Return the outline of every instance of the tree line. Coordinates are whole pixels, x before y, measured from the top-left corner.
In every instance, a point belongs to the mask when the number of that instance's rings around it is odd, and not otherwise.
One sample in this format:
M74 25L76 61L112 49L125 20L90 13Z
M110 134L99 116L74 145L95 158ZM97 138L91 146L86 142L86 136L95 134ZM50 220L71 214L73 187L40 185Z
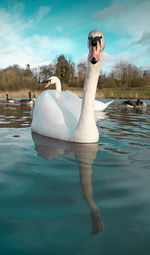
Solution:
M87 68L86 63L80 63L76 65L71 59L61 54L55 61L56 62L50 64L31 69L30 65L28 63L25 69L17 65L10 66L4 69L0 70L0 90L9 90L14 91L22 89L40 90L44 89L44 85L49 77L55 75L61 80L63 90L64 89L70 87L83 88ZM102 70L99 77L98 86L99 89L104 88L138 88L150 88L150 70L145 70L143 71L132 64L128 63L124 61L121 61L115 64L109 74L106 75Z

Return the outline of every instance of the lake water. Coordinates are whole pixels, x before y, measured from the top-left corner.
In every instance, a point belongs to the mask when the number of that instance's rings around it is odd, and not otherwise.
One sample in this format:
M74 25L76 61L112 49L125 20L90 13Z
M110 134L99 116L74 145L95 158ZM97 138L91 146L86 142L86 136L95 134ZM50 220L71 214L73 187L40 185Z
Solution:
M150 255L150 249L150 101L147 101L148 107L145 111L122 110L121 104L122 100L116 100L105 112L105 118L98 122L100 137L98 144L84 145L67 143L44 137L31 133L30 127L33 109L14 104L0 103L0 221L0 254L5 255L35 255L46 254L59 255L142 255Z

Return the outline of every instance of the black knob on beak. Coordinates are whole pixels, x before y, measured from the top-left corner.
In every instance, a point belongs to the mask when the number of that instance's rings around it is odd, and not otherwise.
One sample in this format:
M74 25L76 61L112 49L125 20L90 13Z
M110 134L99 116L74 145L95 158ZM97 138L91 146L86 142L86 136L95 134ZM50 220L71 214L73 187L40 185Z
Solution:
M96 58L94 56L91 61L92 64L96 64L97 62Z
M93 47L96 47L97 43L97 39L96 41L95 38L94 38L91 43L92 48Z

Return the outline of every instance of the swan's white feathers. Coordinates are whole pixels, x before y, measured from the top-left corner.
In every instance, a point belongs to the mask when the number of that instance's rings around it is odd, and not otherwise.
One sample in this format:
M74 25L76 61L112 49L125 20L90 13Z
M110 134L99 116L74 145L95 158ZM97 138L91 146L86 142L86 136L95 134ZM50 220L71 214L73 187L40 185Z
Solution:
M61 89L61 83L58 77L56 76L52 76L47 80L50 81L50 82L51 83L46 86L47 87L51 84L55 84L56 86L56 90L60 92L61 94L61 102L65 107L70 109L70 107L72 108L72 112L75 116L76 118L80 118L79 117L81 110L82 99L78 97L75 93L68 91L62 92ZM96 112L99 111L104 111L113 101L113 100L106 103L102 102L98 100L95 100L94 105L94 109Z
M100 45L96 36L101 36L101 44L102 50L99 46L97 52L96 52L99 56L94 59L89 58L86 79L84 85L84 90L83 101L74 94L68 91L63 92L57 91L53 91L49 90L45 91L37 98L34 109L33 116L33 120L31 125L32 131L42 135L47 136L58 139L67 141L83 143L93 143L98 142L99 136L98 127L97 129L94 113L94 103L97 84L99 73L103 58L103 46L105 46L105 40L103 35L101 31L96 30L96 32L92 31L91 35L95 38L94 44L89 42L88 44L89 48L89 54L94 51L95 44L95 40L98 46Z
M104 103L100 101L96 100L95 99L94 105L95 111L104 111L114 100Z
M75 94L69 91L63 91L65 92L61 92L60 95L61 95L59 100L60 100L61 104L66 108L71 111L71 112L78 122L80 116L81 110L81 106L82 102L80 98Z
M45 91L37 98L34 109L34 117L32 123L32 130L42 135L54 137L55 138L64 140L64 137L69 137L74 130L77 124L78 118L76 118L75 114L63 105L63 102L65 102L65 97L61 96L59 92L52 90L48 90L46 91Z

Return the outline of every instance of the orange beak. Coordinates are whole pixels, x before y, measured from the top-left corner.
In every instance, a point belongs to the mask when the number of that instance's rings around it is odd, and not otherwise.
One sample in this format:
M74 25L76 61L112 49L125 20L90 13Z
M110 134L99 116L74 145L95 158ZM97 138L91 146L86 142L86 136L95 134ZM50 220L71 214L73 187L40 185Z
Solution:
M90 62L94 64L98 62L100 54L100 45L99 41L97 41L96 46L92 47L91 48Z
M49 80L45 86L46 89L51 83Z

